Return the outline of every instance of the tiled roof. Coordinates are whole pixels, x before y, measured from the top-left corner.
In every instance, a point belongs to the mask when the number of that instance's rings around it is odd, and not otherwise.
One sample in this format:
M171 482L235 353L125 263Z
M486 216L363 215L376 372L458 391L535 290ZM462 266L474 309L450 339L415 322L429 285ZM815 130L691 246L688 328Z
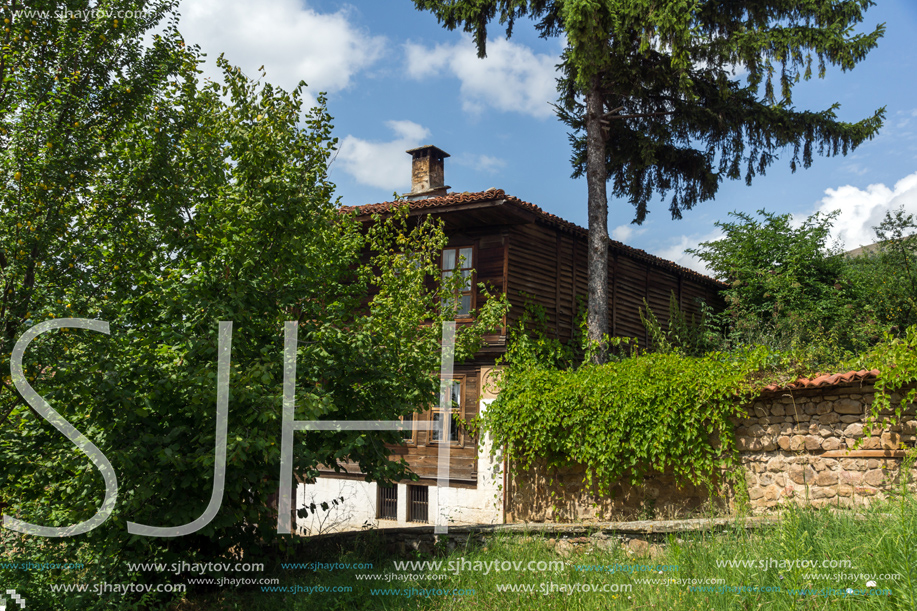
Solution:
M827 374L818 376L812 379L801 377L794 382L783 385L777 384L771 384L763 389L764 392L774 392L782 390L797 390L833 386L847 383L858 382L870 382L875 380L880 372L876 369L870 370L850 371L845 373L829 375Z
M482 192L472 192L452 193L442 196L399 202L388 202L341 208L343 212L353 212L360 215L387 213L394 205L409 204L411 210L440 209L459 205L501 200L533 213L537 215L542 222L567 232L584 235L588 235L588 230L553 214L543 211L540 207L505 193L502 189L490 189ZM630 256L635 259L646 261L660 267L702 280L719 288L725 288L727 285L715 279L656 256L609 238L609 245L612 249Z

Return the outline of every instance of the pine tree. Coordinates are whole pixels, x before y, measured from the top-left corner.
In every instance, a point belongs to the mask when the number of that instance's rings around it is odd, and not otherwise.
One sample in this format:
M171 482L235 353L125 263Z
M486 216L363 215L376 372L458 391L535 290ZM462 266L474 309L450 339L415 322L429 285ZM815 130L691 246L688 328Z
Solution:
M875 47L884 32L884 24L865 34L856 30L874 0L504 0L496 3L473 0L415 0L417 8L432 11L446 28L472 32L481 58L486 54L487 25L497 17L510 37L515 20L530 16L543 38L565 36L557 109L560 119L572 128L574 177L587 176L589 215L589 338L599 342L608 331L607 216L607 184L610 180L614 197L625 198L635 207L634 224L643 223L654 195L668 199L671 216L676 219L696 204L713 198L723 178L744 178L747 184L767 169L784 149L791 148L790 168L810 167L815 153L827 156L845 154L876 134L882 124L885 108L854 124L837 119L838 103L823 111L798 110L793 106L792 89L799 81L824 76L829 65L849 71Z

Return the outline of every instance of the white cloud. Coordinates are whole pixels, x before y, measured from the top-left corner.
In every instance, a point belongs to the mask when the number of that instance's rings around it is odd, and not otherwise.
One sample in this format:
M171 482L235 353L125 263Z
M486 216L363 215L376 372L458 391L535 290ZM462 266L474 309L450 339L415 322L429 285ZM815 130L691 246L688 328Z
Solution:
M477 155L468 153L463 153L451 159L458 165L471 168L477 172L493 174L507 165L505 160L500 158L484 154Z
M462 81L460 89L463 109L476 114L489 107L504 111L514 111L540 118L554 116L554 110L548 103L556 100L556 64L560 61L558 56L536 53L526 46L499 39L488 44L487 58L479 59L471 36L463 35L462 40L454 44L440 44L433 48L411 43L405 45L408 75L415 79L426 79L446 72Z
M359 183L384 189L409 191L411 175L411 158L404 151L421 145L432 135L428 129L411 121L386 121L387 126L397 135L396 139L386 142L375 142L360 139L351 135L346 136L341 143L335 162L343 165L343 170L355 178Z
M886 212L903 206L908 213L917 214L917 172L900 179L892 189L881 183L870 185L864 190L848 185L825 191L826 196L819 201L815 211L826 213L839 209L840 214L834 223L831 233L832 239L840 243L844 250L850 250L876 242L876 236L871 228L881 222ZM803 215L795 215L794 220L802 221Z
M612 239L626 243L630 238L641 235L647 231L645 227L638 228L632 224L627 224L618 226L612 230L611 235Z
M351 24L349 10L344 8L334 13L318 13L299 0L263 0L253 3L242 0L183 0L179 8L181 15L179 30L189 44L198 44L209 57L203 75L222 83L222 75L215 65L215 58L224 53L227 60L252 78L258 78L258 67L264 64L268 81L290 91L301 80L306 80L310 92L343 90L357 73L373 65L383 53L386 43L385 37L373 36Z
M655 250L652 254L703 274L713 276L712 272L706 268L706 264L695 256L684 252L689 248L696 248L700 243L717 240L723 237L721 230L717 229L705 235L683 235L675 237L667 246Z

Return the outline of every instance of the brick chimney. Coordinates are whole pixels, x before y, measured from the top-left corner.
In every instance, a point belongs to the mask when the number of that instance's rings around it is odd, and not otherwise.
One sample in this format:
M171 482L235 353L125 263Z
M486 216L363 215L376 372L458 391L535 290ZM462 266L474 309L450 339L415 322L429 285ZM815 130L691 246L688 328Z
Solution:
M423 199L445 195L450 187L444 184L444 160L449 154L432 145L427 145L405 151L412 155L412 187L411 192L405 195L406 199L411 200Z

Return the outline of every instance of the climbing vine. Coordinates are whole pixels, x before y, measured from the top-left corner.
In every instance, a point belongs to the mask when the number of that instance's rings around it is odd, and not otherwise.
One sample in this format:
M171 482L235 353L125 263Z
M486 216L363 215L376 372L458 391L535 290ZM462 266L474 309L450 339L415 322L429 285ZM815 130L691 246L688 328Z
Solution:
M729 417L740 415L740 405L753 393L752 373L760 369L768 355L764 347L737 353L712 352L702 357L689 357L677 352L644 354L621 353L610 363L574 365L574 350L538 331L537 315L527 314L511 335L500 378L498 398L490 405L480 426L492 435L496 447L503 447L517 469L527 470L536 461L546 461L550 468L576 463L586 466L586 481L605 493L619 478L628 477L635 483L651 472L672 472L679 481L702 483L731 460L734 442ZM613 343L626 349L627 341L617 337Z
M603 494L624 477L636 484L652 473L671 473L679 483L703 484L712 481L722 469L728 469L736 457L731 419L744 417L747 404L765 385L791 381L802 375L813 376L817 373L803 350L782 353L761 346L689 356L679 349L639 353L628 338L611 338L615 352L607 365L593 365L588 357L590 347L586 341L564 344L544 334L544 313L531 306L511 333L499 380L499 393L482 418L473 424L491 435L495 448L503 448L517 472L528 470L537 462L553 469L579 463L586 468L586 483ZM914 401L917 389L904 394L900 403L891 404L892 393L917 380L917 327L910 328L902 340L889 336L859 359L832 365L842 372L854 367L878 368L881 372L869 422L877 422L881 411L884 419L898 422L906 406Z

